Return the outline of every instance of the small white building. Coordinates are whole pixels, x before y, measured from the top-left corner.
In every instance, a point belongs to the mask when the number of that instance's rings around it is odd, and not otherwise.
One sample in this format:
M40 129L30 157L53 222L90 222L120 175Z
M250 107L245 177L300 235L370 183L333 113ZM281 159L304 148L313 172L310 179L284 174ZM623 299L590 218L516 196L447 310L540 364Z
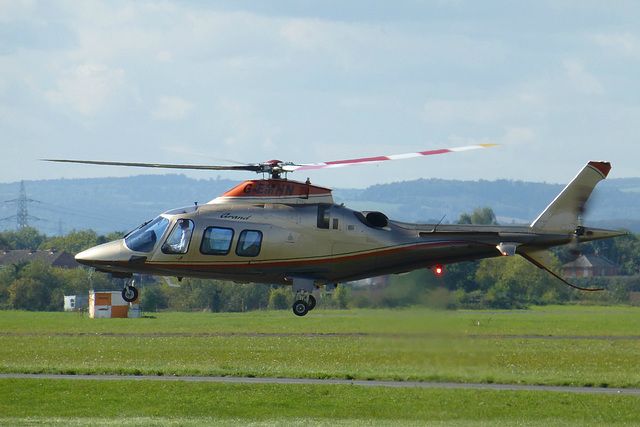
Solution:
M64 311L66 312L73 311L84 310L88 309L89 305L89 295L71 295L69 296L64 296Z

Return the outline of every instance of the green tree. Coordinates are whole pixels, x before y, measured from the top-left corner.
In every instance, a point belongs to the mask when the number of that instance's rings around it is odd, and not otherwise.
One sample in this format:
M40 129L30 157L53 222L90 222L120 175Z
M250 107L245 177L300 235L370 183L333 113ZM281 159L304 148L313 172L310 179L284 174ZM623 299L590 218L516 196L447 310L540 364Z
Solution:
M456 222L458 224L464 224L487 225L494 225L498 224L496 217L493 211L490 207L487 206L475 208L472 214L470 215L466 213L461 214L459 218Z
M168 307L168 303L167 298L161 287L156 285L157 286L147 286L143 287L140 291L140 308L144 311L150 312L154 312L160 309L165 309Z
M257 310L268 307L268 303L270 288L264 284L244 283L241 284L232 282L219 282L220 296L220 304L219 311L228 312L237 312Z
M478 287L475 279L475 275L478 268L478 263L474 262L459 262L461 263L452 264L445 266L443 276L442 274L443 282L443 287L452 290L461 289L467 292L475 291Z
M486 291L486 303L493 308L523 308L530 304L542 304L567 300L569 295L569 290L556 279L547 272L535 266L520 256L512 256L488 259L481 261L475 276L479 289ZM556 270L560 267L557 258L551 256L552 268Z
M220 311L220 301L219 296L220 292L217 281L201 279L195 279L189 278L184 280L180 283L180 287L174 287L167 289L167 294L169 298L168 303L169 308L173 310L183 311L200 310Z
M63 250L72 253L78 253L90 247L122 238L122 233L111 233L107 235L98 235L94 230L88 229L90 230L82 230L78 231L74 230L64 236L57 236L42 243L38 248L42 250Z
M88 269L80 268L67 269L55 268L54 267L53 272L61 286L64 295L87 295L91 287L91 280L88 278L90 273ZM101 284L101 282L109 280L107 275L103 273L94 273L93 277L94 281L94 288L102 290L106 290L108 288ZM95 286L96 281L99 285Z
M64 310L64 297L65 293L62 289L58 287L51 291L49 301L49 305L46 309L46 311L60 311Z
M280 286L271 289L269 296L269 300L268 305L269 309L274 310L282 310L291 308L294 298L295 294L291 291L290 287Z
M471 292L477 290L478 286L475 279L475 275L479 267L478 262L463 262L450 265L446 267L444 275L444 285L448 290L462 289L466 292ZM461 214L456 224L493 225L499 224L493 211L489 206L481 207L475 208L472 214L465 213Z
M14 230L6 231L2 233L2 239L9 250L36 249L46 240L46 235L40 234L36 227L25 227L16 231Z
M12 299L10 302L10 293L9 289L12 284L15 280L19 278L19 273L21 269L28 265L28 262L24 261L22 262L16 263L9 265L0 268L0 307L12 308Z
M9 297L8 302L11 308L20 310L39 311L43 311L49 308L51 299L45 284L34 279L22 278L18 278L13 281L9 287Z
M438 287L442 287L444 283L444 277L436 274L429 269L423 269L402 275L394 275L390 277L390 282L381 295L377 295L375 306L392 308L397 307L405 307L424 303L427 292ZM358 304L363 304L361 300Z
M78 253L85 249L98 244L98 237L94 230L86 230L78 231L74 230L64 236L57 236L41 244L39 249L46 250L63 250L72 253Z
M591 242L587 245L582 244L583 250L585 247L592 253L596 251L608 258L615 263L618 267L619 274L624 275L637 275L640 271L640 236L627 230L628 234L614 239L607 239Z
M629 303L630 297L627 284L623 281L619 279L613 279L609 284L609 288L610 296L613 301L617 303Z
M19 272L19 277L24 278L32 279L47 285L51 289L62 286L55 273L53 267L41 259L37 259L28 263Z
M343 309L347 308L349 302L350 296L350 289L346 286L342 284L338 284L333 294L333 298L339 309Z
M619 274L624 276L631 275L637 275L640 271L640 236L627 230L627 235L618 237L611 239L606 239L584 243L580 244L579 249L582 254L590 254L597 253L606 257L617 265ZM575 259L575 254L571 253L572 247L564 246L563 247L553 248L552 251L560 260L563 264Z
M19 268L14 268L14 279L9 286L7 303L11 308L35 311L50 310L62 310L63 306L62 291L54 292L61 287L61 283L55 275L52 267L41 260L36 260L23 265Z
M23 261L0 268L0 307L14 309L59 311L63 309L64 295L87 295L92 283L95 289L120 289L122 285L121 280L112 278L108 275L103 273L93 273L93 281L90 278L90 269L77 268L68 270L51 266L42 260L38 259L33 261Z
M231 282L203 279L190 279L184 279L180 288L172 288L167 291L169 309L179 310L206 310L216 312L237 312L245 310L256 310L268 307L270 287L260 284L240 284Z

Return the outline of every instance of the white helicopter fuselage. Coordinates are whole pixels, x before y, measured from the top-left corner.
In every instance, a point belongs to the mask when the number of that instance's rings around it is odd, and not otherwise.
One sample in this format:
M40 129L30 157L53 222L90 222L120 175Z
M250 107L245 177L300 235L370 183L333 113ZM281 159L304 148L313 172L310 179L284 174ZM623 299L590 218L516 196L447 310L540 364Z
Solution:
M521 254L545 253L548 248L569 243L574 237L575 229L547 232L527 226L412 224L389 220L380 212L359 212L334 203L329 189L291 181L277 180L259 180L246 182L206 204L169 211L120 240L92 248L77 255L79 262L116 275L146 274L163 276L194 277L273 284L290 284L297 279L306 279L318 286L454 263L504 255ZM183 223L190 226L188 245L177 251L170 246ZM581 241L611 237L612 231L589 229L581 236Z
M130 277L134 274L221 279L233 281L291 285L296 295L292 312L302 317L317 304L312 292L320 286L452 263L519 254L565 283L574 287L551 270L548 249L555 246L625 235L620 231L583 227L578 217L596 184L607 176L611 164L604 162L589 162L530 226L414 224L391 221L381 212L359 212L334 203L331 190L309 184L278 179L247 181L208 203L170 211L143 225L120 240L91 248L78 254L76 258L79 262L119 277ZM139 294L135 286L126 285L122 297L133 302Z

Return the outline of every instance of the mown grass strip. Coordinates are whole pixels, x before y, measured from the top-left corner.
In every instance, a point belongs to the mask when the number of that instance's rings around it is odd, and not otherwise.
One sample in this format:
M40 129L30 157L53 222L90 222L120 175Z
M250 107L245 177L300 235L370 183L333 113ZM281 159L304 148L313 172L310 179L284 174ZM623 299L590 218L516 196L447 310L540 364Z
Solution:
M0 311L0 333L23 334L185 334L232 334L236 333L295 334L326 334L447 335L549 335L580 336L640 336L640 307L620 306L616 307L547 306L517 311L506 310L490 311L437 311L425 309L385 310L317 310L302 318L296 317L289 311L272 311L245 313L152 313L153 318L131 319L90 319L86 316L81 318L75 313L38 313L14 311Z
M37 336L0 336L0 373L56 373L79 374L235 376L260 377L321 378L481 382L617 387L640 387L640 343L636 340L579 340L445 337L412 337L408 338L271 336L181 337Z
M426 310L394 310L316 311L301 319L286 311L236 314L187 313L160 313L149 319L92 319L77 317L75 313L0 312L0 371L5 372L99 373L169 375L219 375L314 378L343 378L511 383L637 387L640 382L640 343L636 338L640 330L640 309L628 307L546 307L541 310L482 312L441 312ZM194 425L225 424L350 425L377 424L536 425L631 424L638 421L638 396L602 395L576 395L552 392L427 389L396 389L334 385L192 384L171 381L162 386L134 381L110 381L2 379L0 383L0 424L44 424ZM538 335L534 338L511 338L507 335Z
M186 375L364 379L510 383L622 387L640 387L640 342L637 338L638 331L630 328L638 323L640 310L632 307L570 307L547 307L546 311L447 312L427 310L388 310L318 311L316 317L297 318L289 313L269 312L230 314L193 313L160 313L156 319L91 319L78 317L75 313L0 312L0 372L144 375ZM525 334L538 332L535 338L515 338L509 334ZM580 337L570 337L580 329ZM631 331L631 339L623 339ZM597 332L593 339L587 334Z
M640 397L611 395L603 396L548 392L428 389L396 389L343 385L325 385L221 384L176 382L103 381L20 379L1 379L0 386L0 422L13 424L78 422L107 423L112 420L125 425L129 423L158 424L204 425L218 422L238 424L254 423L313 424L405 424L453 423L459 424L488 423L495 425L525 424L529 425L588 424L610 425L636 423Z

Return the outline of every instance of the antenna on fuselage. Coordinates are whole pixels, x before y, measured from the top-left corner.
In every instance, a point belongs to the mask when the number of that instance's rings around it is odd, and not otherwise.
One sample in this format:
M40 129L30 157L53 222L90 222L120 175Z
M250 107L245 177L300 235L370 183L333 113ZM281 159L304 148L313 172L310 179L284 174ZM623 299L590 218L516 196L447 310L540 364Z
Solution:
M434 227L432 231L432 233L435 233L437 228L442 222L446 216L446 214L443 215L443 216Z

